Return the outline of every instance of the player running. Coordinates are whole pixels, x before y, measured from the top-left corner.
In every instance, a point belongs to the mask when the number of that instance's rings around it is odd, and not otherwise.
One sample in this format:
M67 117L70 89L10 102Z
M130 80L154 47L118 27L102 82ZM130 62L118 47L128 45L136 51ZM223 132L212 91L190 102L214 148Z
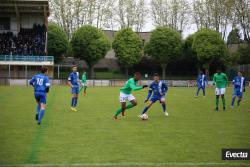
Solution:
M135 91L140 90L146 87L148 87L147 85L139 86L137 86L138 82L141 78L141 74L138 72L137 71L134 75L134 77L129 79L125 84L120 90L120 95L119 100L121 104L121 108L118 109L113 117L114 121L115 120L119 119L117 117L121 112L123 117L124 115L125 117L125 110L128 109L132 108L137 105L137 102L135 98L132 94L131 91ZM127 105L126 106L126 101L127 99L130 103Z
M46 100L46 94L49 92L49 88L50 84L49 79L47 75L48 73L48 69L44 67L42 67L41 72L40 74L34 75L30 81L29 80L29 84L33 86L34 88L34 94L37 104L36 110L36 114L35 118L38 122L38 125L40 125L45 112Z
M226 74L221 72L221 69L217 69L217 73L215 73L213 78L214 84L216 87L215 93L216 95L216 106L215 111L218 111L219 98L221 95L223 106L223 110L225 111L226 107L225 109L225 99L224 95L226 91L226 87L228 83L228 79Z
M198 89L196 95L197 98L200 90L201 88L203 92L203 97L205 97L205 88L207 84L208 86L208 82L207 77L202 70L201 72L200 70L200 74L198 76L197 81L196 79Z
M76 107L78 98L80 83L81 85L79 78L79 73L77 71L77 67L78 66L74 65L72 67L72 71L74 72L70 73L70 74L68 78L68 83L71 88L72 97L71 104L71 111L75 112L77 111Z
M237 76L233 79L234 89L232 100L231 105L233 109L234 105L234 104L236 97L238 97L237 106L241 105L240 104L240 102L242 98L243 92L245 91L245 87L246 83L245 78L243 77L241 72L239 70Z
M80 89L80 93L84 87L84 94L86 94L87 85L87 81L86 72L84 69L82 76L81 83L82 87Z
M147 112L147 111L155 102L159 100L159 101L162 105L162 108L165 115L168 116L168 114L166 110L165 97L166 94L168 89L167 85L161 81L160 80L158 73L154 74L154 80L150 85L147 98L145 99L145 103L148 102L149 98L151 97L150 101L149 102L142 112L139 116L140 118L144 117L142 115ZM151 98L152 93L153 91L153 95Z

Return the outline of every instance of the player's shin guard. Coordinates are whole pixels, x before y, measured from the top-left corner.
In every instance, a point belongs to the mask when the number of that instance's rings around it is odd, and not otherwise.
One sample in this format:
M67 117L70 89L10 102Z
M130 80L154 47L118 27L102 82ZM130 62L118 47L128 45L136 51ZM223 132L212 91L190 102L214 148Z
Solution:
M87 86L84 86L84 93L86 93Z
M149 108L150 107L146 106L141 114L141 115L145 113L146 113Z
M43 109L42 109L39 114L38 124L40 124L42 119L44 115L45 110Z
M236 96L233 96L231 104L232 108L234 105L234 101L235 103Z
M162 104L163 113L164 112L166 112L166 104Z

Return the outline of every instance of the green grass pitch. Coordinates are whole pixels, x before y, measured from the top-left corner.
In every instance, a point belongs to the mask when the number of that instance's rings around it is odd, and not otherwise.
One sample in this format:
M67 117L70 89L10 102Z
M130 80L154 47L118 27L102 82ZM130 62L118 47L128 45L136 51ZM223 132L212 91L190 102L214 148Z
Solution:
M37 125L35 119L35 101L33 97L33 91L32 87L14 87L0 86L0 166L21 166L24 164L42 164L50 166L158 166L226 166L250 166L249 161L221 161L221 148L250 148L250 112L246 112L250 107L250 88L247 89L240 107L230 108L232 89L228 87L226 95L227 111L214 112L214 88L208 88L206 97L193 98L197 88L174 88L170 87L167 97L167 109L170 115L168 118L164 116L160 105L157 103L148 111L149 121L142 121L137 117L144 107L144 99L147 94L147 90L138 91L133 93L138 102L138 106L127 111L126 116L117 121L111 120L112 116L119 105L118 99L119 93L119 88L96 87L88 89L87 95L80 95L78 102L78 112L70 112L69 108L71 96L69 87L61 86L53 86L51 89L47 99L47 107L41 127Z

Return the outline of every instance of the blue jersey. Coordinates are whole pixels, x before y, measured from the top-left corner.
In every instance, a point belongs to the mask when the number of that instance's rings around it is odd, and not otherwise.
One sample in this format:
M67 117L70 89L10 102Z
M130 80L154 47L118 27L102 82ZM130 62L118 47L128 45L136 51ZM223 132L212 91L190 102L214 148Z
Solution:
M35 92L39 92L46 93L46 89L50 86L50 84L48 76L47 76L43 74L37 74L36 76L35 74L29 82L30 85L33 85L34 89Z
M148 97L147 95L147 100L149 99L153 91L153 97L155 97L159 98L163 96L165 96L166 93L168 89L167 85L161 81L157 82L153 81L150 85L149 88Z
M68 78L68 82L69 80L71 84L75 87L79 87L79 73L77 72L74 72L70 73L70 74Z
M202 74L198 75L198 77L196 81L197 82L197 86L200 87L205 87L208 83L208 81L206 76L207 75Z
M242 92L245 87L246 83L245 78L243 77L237 76L233 79L234 89L239 91Z

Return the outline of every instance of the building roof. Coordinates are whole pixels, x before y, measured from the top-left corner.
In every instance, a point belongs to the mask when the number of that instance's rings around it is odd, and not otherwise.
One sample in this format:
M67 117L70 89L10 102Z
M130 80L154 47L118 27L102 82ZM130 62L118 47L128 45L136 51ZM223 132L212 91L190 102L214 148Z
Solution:
M49 5L48 0L0 0L0 15L3 14L24 14L22 13L32 14L36 13L38 14L42 14L47 13L45 14L49 15Z

